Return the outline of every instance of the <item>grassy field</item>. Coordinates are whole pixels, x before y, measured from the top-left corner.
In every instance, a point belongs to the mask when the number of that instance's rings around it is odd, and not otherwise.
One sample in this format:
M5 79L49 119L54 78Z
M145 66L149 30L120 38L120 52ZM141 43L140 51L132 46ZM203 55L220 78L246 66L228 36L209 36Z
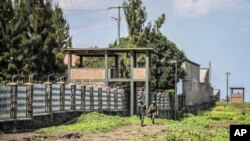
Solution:
M181 140L187 140L198 141L203 140L210 141L208 140L221 141L229 141L229 124L250 124L250 114L248 110L250 107L250 103L238 104L229 104L227 107L226 103L218 102L216 106L208 111L203 111L195 116L191 114L187 114L182 120L177 121L165 119L157 119L158 125L166 125L166 130L157 137L153 139L158 140L159 138L172 141ZM40 133L49 133L72 132L78 132L88 134L96 134L106 132L115 131L118 127L132 125L136 124L139 125L139 120L136 116L132 117L127 117L109 116L98 113L93 112L81 116L74 124L57 126L54 127L44 128L35 132ZM146 118L145 122L147 125L151 124L150 119Z

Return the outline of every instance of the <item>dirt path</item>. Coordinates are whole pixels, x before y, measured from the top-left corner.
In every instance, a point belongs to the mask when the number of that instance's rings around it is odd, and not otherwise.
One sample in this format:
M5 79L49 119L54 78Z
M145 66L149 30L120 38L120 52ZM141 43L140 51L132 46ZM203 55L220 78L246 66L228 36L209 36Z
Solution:
M106 133L90 134L86 134L74 132L75 133L45 134L39 134L31 132L27 133L23 133L7 134L0 135L0 141L40 141L44 140L63 141L118 141L139 140L165 140L164 137L164 131L166 130L166 126L164 125L156 124L154 125L147 125L143 127L142 127L138 125L131 125L120 127L114 131L113 131Z

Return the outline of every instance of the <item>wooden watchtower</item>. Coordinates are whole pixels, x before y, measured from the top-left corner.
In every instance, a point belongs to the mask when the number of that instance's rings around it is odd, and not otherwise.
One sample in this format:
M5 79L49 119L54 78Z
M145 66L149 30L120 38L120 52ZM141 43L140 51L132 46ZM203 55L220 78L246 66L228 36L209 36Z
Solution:
M136 106L136 82L144 82L145 86L145 103L147 108L151 102L151 97L150 80L151 74L150 69L151 55L155 51L151 48L66 48L62 50L68 53L67 70L68 82L74 81L95 82L102 82L105 86L109 86L109 82L126 82L130 83L130 115L134 115ZM88 68L84 67L83 60L87 57L99 57L104 58L104 68ZM124 71L124 69L120 63L120 54L125 53L130 60L130 67L126 68L127 75L121 73L119 72ZM137 54L140 54L140 56L145 56L145 65L139 67L137 61ZM72 55L79 57L79 67L75 67L77 66L72 67ZM110 68L109 58L113 58L114 62Z
M245 88L243 87L230 87L231 93L231 102L234 103L240 103L245 101L244 96L245 98Z

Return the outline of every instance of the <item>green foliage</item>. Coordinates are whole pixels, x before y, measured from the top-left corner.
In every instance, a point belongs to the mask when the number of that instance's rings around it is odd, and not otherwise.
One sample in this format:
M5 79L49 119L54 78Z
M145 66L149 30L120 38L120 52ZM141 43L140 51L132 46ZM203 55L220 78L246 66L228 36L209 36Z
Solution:
M175 90L174 89L170 89L166 91L167 94L174 95L175 94Z
M1 29L0 34L1 38L0 61L1 76L5 79L10 79L11 75L15 74L28 75L35 72L41 74L45 75L49 73L56 72L60 74L65 72L65 66L63 62L64 55L61 51L62 47L70 46L70 40L68 31L69 27L63 15L63 11L58 5L52 6L51 0L39 1L19 0L15 1L9 0L4 0L4 2L0 4L0 23Z
M171 89L173 89L175 81L174 79L175 69L175 64L170 64L169 60L177 60L178 76L178 80L184 78L185 73L181 66L183 61L186 59L184 52L179 50L174 43L167 39L167 37L162 34L160 30L161 26L165 23L165 15L163 14L155 20L153 24L150 22L146 23L147 19L147 14L146 9L143 5L142 0L129 0L124 2L124 6L127 6L124 10L128 27L128 31L129 35L128 37L121 38L119 46L116 45L116 41L114 44L110 44L110 48L119 47L134 48L139 47L143 47L152 48L156 51L152 56L151 74L152 90L157 91ZM143 67L145 66L145 56L137 55L138 66ZM130 68L129 59L125 55L120 58L125 61L125 65Z

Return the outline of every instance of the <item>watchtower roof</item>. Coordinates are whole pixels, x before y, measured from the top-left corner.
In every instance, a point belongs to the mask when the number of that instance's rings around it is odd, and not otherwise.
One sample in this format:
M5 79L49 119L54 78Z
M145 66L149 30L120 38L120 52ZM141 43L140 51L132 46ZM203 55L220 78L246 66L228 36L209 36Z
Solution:
M131 53L129 52L133 51L137 53L144 53L148 52L153 53L155 52L153 48L63 48L62 50L67 52L73 54L80 56L104 56L105 54L105 52L107 52L109 56L116 56L118 52L119 53Z

